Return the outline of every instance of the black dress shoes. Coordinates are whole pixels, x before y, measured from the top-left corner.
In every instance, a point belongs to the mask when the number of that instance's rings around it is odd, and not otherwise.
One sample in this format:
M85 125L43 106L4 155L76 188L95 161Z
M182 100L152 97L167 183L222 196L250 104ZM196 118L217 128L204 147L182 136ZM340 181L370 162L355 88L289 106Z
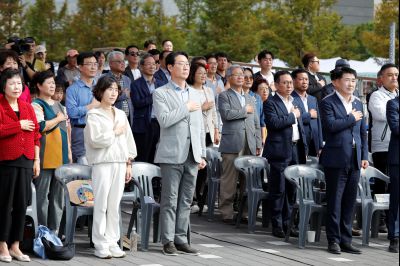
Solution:
M299 237L299 233L298 230L294 229L291 229L290 232L290 237L293 237L298 238Z
M390 241L389 252L395 253L399 253L399 249L398 245L399 243L399 239L397 238L392 239Z
M272 235L279 238L285 238L285 235L282 229L277 227L276 227L272 229Z
M328 252L332 253L333 254L341 254L341 250L338 244L334 242L332 242L328 244Z
M360 254L362 253L360 249L356 248L350 243L341 243L340 246L342 252L344 252L354 254Z

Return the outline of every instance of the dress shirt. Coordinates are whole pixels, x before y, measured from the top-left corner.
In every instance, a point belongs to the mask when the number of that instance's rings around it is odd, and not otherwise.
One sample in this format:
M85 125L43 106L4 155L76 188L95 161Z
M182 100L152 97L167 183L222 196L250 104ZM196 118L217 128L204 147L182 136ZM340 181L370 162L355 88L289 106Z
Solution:
M153 93L155 90L155 81L153 77L152 80L146 80L146 83L149 90L150 94L154 94ZM151 113L151 118L156 118L155 116L154 109L155 108L152 108Z
M307 100L308 94L306 93L304 97L299 94L301 100L303 104L306 111L307 112L309 111L308 107L308 103Z
M278 93L276 94L280 97L284 104L289 114L290 114L293 107L293 102L294 98L290 95L289 94L289 99L288 101ZM292 136L292 140L293 142L297 142L300 138L300 134L299 132L297 119L295 116L295 122L296 123L292 124L293 131ZM293 114L294 116L294 113Z
M246 106L245 105L245 96L243 90L241 90L241 93L238 93L236 90L232 89L234 91L238 98L242 107Z
M70 120L71 125L85 125L86 123L87 106L91 103L93 99L93 95L92 90L93 84L89 87L86 83L79 79L72 84L66 91L66 107L68 116Z
M345 108L346 112L348 115L352 112L353 108L352 104L355 99L355 96L353 95L351 95L351 97L350 101L347 101L341 94L336 91L335 92L341 101ZM353 146L355 143L355 141L353 137Z
M185 87L184 89L180 88L177 84L171 81L174 86L175 90L175 92L179 95L182 102L183 103L184 103L188 102L189 98L189 94L188 87L187 83L185 83Z
M134 78L134 80L135 80L141 77L141 75L140 70L136 68L137 69L131 69L132 74Z
M163 70L163 74L164 73L168 80L169 82L171 80L171 76L168 70L161 67L160 68L162 72Z

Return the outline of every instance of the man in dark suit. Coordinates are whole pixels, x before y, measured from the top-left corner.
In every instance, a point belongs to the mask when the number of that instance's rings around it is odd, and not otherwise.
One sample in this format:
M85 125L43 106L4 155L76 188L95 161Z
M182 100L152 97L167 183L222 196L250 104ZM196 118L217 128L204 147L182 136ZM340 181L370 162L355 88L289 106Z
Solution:
M395 253L399 252L398 246L399 234L398 219L399 221L399 152L399 95L394 99L388 101L386 109L386 113L387 121L391 131L391 135L390 140L388 154L388 161L390 181L390 201L389 206L388 237L390 241L389 251ZM396 226L396 219L397 221L397 229Z
M159 56L160 65L159 69L155 72L154 77L154 78L158 80L164 85L168 83L171 78L170 73L169 73L167 68L165 58L166 60L167 55L171 53L171 51L167 51L165 50L161 52Z
M357 76L356 71L350 68L344 67L337 73L337 79L333 81L336 91L322 100L321 105L321 119L326 142L322 150L319 161L323 165L326 179L327 211L327 217L326 230L328 242L328 252L339 255L341 251L356 254L361 254L361 250L357 249L351 244L352 240L352 216L357 193L357 186L360 176L360 168L368 168L368 152L366 123L363 117L363 103L353 95L355 89Z
M130 45L126 47L125 52L125 56L128 62L128 66L126 67L124 72L123 74L130 78L131 82L131 83L135 80L141 77L141 74L139 68L138 70L139 58L139 48L135 45Z
M264 104L265 121L268 133L264 149L264 156L268 159L270 166L270 176L269 180L272 223L272 234L277 237L281 238L285 238L284 230L292 229L287 227L289 223L291 212L295 199L295 189L292 184L286 181L283 171L288 165L298 164L298 145L300 141L305 148L303 156L305 157L307 153L307 142L306 142L300 109L296 107L291 94L293 91L293 83L291 75L288 71L278 71L274 77L274 82L277 89L276 94L268 99Z
M303 69L296 69L291 73L292 79L293 77L294 90L291 95L294 99L295 105L298 106L301 111L301 115L304 127L304 131L308 147L308 155L313 156L319 156L323 143L322 133L322 129L317 101L315 97L308 94L307 93L308 86L309 84L307 71ZM306 164L306 158L299 156L299 163ZM302 149L304 147L298 147Z
M218 150L222 153L222 166L224 170L220 182L220 212L225 223L232 223L233 215L233 201L236 190L236 186L239 175L238 171L234 168L234 160L238 157L244 155L259 155L261 150L261 135L259 117L255 111L255 102L252 97L244 92L242 87L244 82L244 76L243 71L239 65L233 65L227 69L226 76L230 84L231 88L219 94L218 103L221 119L223 124L221 142ZM245 187L242 182L241 186L243 191Z
M131 98L134 109L134 114L132 126L132 130L137 146L137 155L136 160L144 162L153 163L156 147L160 134L160 127L153 110L153 92L159 87L163 85L161 81L157 80L153 77L156 67L155 61L152 55L148 53L141 56L139 64L140 70L141 68L142 77L134 81L131 86Z
M325 79L321 74L317 73L320 69L320 62L317 56L313 53L308 53L303 56L302 61L303 64L305 69L307 70L309 78L309 85L307 93L317 98L317 101L320 102L322 98L321 96L322 94L322 87L326 85L326 81Z

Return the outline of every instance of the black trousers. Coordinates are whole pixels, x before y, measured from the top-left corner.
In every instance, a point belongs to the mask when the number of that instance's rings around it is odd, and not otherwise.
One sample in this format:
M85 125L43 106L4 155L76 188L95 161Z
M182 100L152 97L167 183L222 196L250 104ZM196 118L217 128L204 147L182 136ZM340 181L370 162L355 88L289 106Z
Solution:
M269 187L270 191L269 196L271 219L273 228L278 228L286 230L290 220L291 214L296 197L296 191L294 186L290 182L285 179L284 172L285 168L290 165L298 164L298 156L297 145L292 145L292 157L285 160L280 161L274 160L269 160L270 166L270 170Z
M31 203L32 192L31 187L31 182L33 174L33 168L25 168L0 165L0 241L7 241L10 243L17 241L22 241L24 232L26 209Z
M153 164L155 155L156 147L160 137L160 127L158 121L155 119L151 119L151 121L146 132L144 133L133 133L137 149L137 156L134 161L137 161L151 163Z
M388 175L388 157L387 159L388 152L376 152L372 154L372 156L375 169L376 168L386 175ZM385 182L379 179L375 179L375 183L373 189L373 193L376 194L383 194L387 192L387 187Z
M353 214L357 193L357 189L360 176L360 169L358 169L358 165L356 157L356 152L353 148L353 156L352 154L353 161L349 167L345 168L334 168L324 167L326 183L327 209L326 231L328 242L345 243L351 243L352 239L352 228Z
M396 230L395 225L396 219L398 218L399 206L399 165L389 165L389 174L391 183L390 184L390 201L389 205L388 226L388 239L393 239L396 237L395 234ZM397 233L399 230L399 228L397 228Z

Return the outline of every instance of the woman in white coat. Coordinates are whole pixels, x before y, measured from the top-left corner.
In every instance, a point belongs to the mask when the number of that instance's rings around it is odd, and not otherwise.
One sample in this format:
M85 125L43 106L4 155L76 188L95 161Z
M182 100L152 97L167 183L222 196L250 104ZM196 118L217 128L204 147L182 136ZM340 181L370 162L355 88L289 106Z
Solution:
M102 77L98 81L93 91L94 97L100 102L100 106L89 110L87 114L87 123L84 131L86 154L89 164L92 165L92 184L94 196L94 209L92 235L95 248L95 256L101 258L124 257L125 253L119 247L117 243L120 237L119 226L119 206L122 196L124 188L124 184L130 181L132 176L131 169L131 162L137 155L135 142L125 113L113 106L118 96L121 92L121 88L115 79L111 77Z

